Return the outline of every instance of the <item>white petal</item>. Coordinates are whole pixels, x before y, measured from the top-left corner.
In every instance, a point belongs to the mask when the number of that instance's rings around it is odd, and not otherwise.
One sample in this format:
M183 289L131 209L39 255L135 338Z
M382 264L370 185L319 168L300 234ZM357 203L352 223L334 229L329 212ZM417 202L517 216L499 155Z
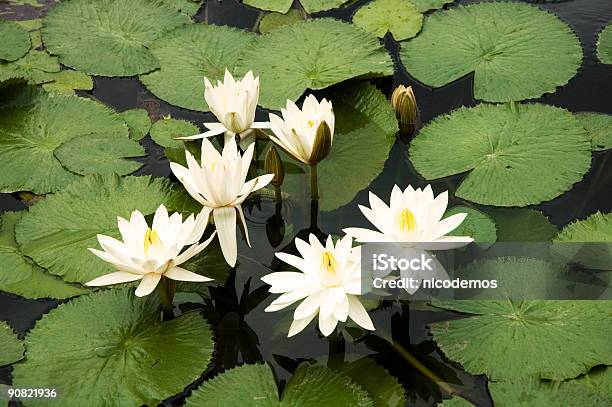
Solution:
M354 237L357 241L361 243L376 242L392 242L394 239L380 232L362 228L344 228L343 232Z
M142 297L148 295L154 291L161 278L161 275L156 273L149 273L143 277L141 282L135 292L136 297Z
M315 314L319 311L321 297L321 293L318 293L307 297L298 305L299 306L295 309L293 318L296 320L303 319Z
M261 278L262 281L271 286L268 292L275 293L282 293L292 291L298 289L308 282L308 278L305 274L297 272L275 272L262 277Z
M370 330L375 330L375 329L369 315L364 307L357 297L352 295L348 295L349 307L349 317L357 324L365 329Z
M192 272L187 270L180 267L174 267L164 273L164 276L173 280L181 281L198 282L204 282L211 281L212 279Z
M104 275L88 282L84 285L91 286L100 286L111 285L129 282L135 281L143 278L143 275L135 274L124 272L115 272L108 274Z
M223 128L214 128L216 129L206 131L206 132L190 136L176 137L174 138L177 140L191 140L202 139L215 136L223 133L226 131L225 127L221 127Z
M237 205L236 208L238 212L239 218L241 222L244 231L244 235L247 243L250 248L251 246L248 230L246 222L242 208L240 205Z
M291 325L288 333L288 337L291 337L295 335L305 329L316 316L318 312L314 312L313 314L307 316L307 317L293 321Z
M237 257L236 222L236 211L234 207L222 207L213 209L213 216L221 248L225 259L230 266L234 267L236 263Z
M174 264L177 266L187 261L198 254L207 247L214 238L216 236L216 232L213 232L211 236L203 243L196 245L192 245L186 250L174 259Z
M319 313L319 328L322 334L327 337L328 336L332 333L337 325L338 320L332 315L326 318L323 318L321 313Z
M308 269L307 264L304 259L294 255L286 253L281 252L277 253L276 252L276 257L280 259L282 261L298 269L299 270L304 271Z

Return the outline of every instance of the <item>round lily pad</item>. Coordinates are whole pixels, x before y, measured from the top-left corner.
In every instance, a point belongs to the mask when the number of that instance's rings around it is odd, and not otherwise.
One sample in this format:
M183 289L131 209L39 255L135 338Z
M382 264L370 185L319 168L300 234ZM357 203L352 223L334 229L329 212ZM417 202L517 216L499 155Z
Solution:
M23 255L15 242L14 233L15 224L19 221L25 212L7 212L2 215L2 228L0 232L0 262L2 266L0 270L0 290L31 299L50 298L62 299L90 292L89 289L71 285L48 273Z
M100 176L95 175L85 177L53 195L48 197L31 207L16 227L16 239L23 253L30 257L38 264L48 269L50 273L61 276L65 281L84 283L113 271L112 266L93 255L86 249L99 247L96 236L102 234L118 238L117 217L129 218L132 211L139 210L145 215L152 214L159 206L172 196L172 191L169 181L147 177L135 177L131 176L120 178L115 175Z
M497 240L501 242L549 242L558 233L557 229L542 212L535 210L523 208L484 208L483 211L492 218L496 226L497 232Z
M212 332L203 317L198 312L189 312L173 320L162 322L159 313L159 301L156 295L139 298L134 296L130 289L106 290L86 296L80 297L60 306L43 317L26 337L27 359L14 367L13 380L15 387L44 388L55 388L62 405L106 406L111 405L157 405L163 400L180 392L199 377L209 364L213 350Z
M64 166L69 170L80 175L99 174L112 174L125 175L133 173L140 168L143 164L127 158L136 157L140 157L145 155L145 149L137 142L127 138L103 135L86 135L74 138L63 144L55 150L55 155Z
M177 11L160 0L74 0L60 3L53 7L45 19L42 33L44 43L49 52L59 57L62 64L91 75L112 76L130 76L149 72L159 67L158 61L148 48L153 41L164 33L191 21L188 16Z
M340 370L346 375L368 392L376 407L403 407L406 403L404 391L403 387L398 382L388 371L379 365L371 357L365 357L352 362L344 363Z
M12 79L24 79L30 84L39 84L53 81L53 73L59 72L61 68L57 58L51 56L44 51L30 50L25 56L17 60L10 62L4 62L0 61L0 83Z
M559 233L555 239L555 242L612 242L612 213L605 214L598 212L583 220L578 220L565 226Z
M176 148L184 148L185 142L174 138L181 137L190 136L201 133L200 129L195 125L189 121L169 118L164 118L152 124L150 131L151 138L159 145L163 147Z
M320 197L319 206L322 211L331 211L352 201L358 192L364 189L380 174L388 157L389 151L394 142L398 129L394 111L384 96L373 86L366 83L349 83L326 91L325 96L332 102L336 118L336 126L330 155L318 164L318 184ZM292 199L303 202L309 190L310 180L309 168L290 159L286 158L293 165L299 166L303 170L285 174L283 191L288 193Z
M455 206L447 211L444 216L445 218L459 213L467 213L467 215L463 222L455 229L448 234L452 236L469 236L473 238L475 242L484 243L494 243L497 239L497 232L495 223L488 215L478 210L464 206Z
M420 35L402 46L400 57L408 72L417 80L429 86L440 87L450 83L474 71L474 98L492 102L515 101L540 97L545 93L554 92L558 86L564 85L575 75L581 64L582 52L580 42L569 26L553 14L528 4L516 2L488 2L458 7L434 13L426 18Z
M126 123L129 129L129 137L133 140L140 140L148 134L152 124L147 111L144 109L132 109L119 113L119 115Z
M437 306L474 315L466 318L432 324L431 331L436 342L449 359L459 362L471 374L486 374L490 380L512 380L529 377L562 380L575 377L586 372L597 364L612 364L612 343L609 339L609 333L612 326L612 303L608 301L514 301L470 300L435 303Z
M604 27L604 28L599 35L597 46L597 54L600 61L605 64L612 64L612 23Z
M0 20L0 37L3 41L0 41L0 60L9 61L14 61L24 56L30 50L31 46L30 37L27 31L14 22Z
M178 11L191 17L195 16L202 6L204 0L163 0L164 3Z
M292 5L294 0L243 0L243 3L250 6L264 10L281 13L283 14L288 12Z
M584 126L591 141L593 151L603 151L612 148L612 115L598 113L584 112L576 114L576 117L580 123Z
M410 0L374 0L360 8L353 17L353 23L367 31L379 37L384 37L387 32L391 33L396 41L399 41L414 37L420 32L423 20L423 15Z
M151 92L161 99L178 106L192 110L209 111L204 98L204 77L208 78L213 83L222 79L226 69L232 71L242 51L249 48L256 36L252 34L232 27L198 24L190 24L179 28L161 37L150 45L150 50L160 63L160 69L145 75L141 75L140 79Z
M13 107L0 110L0 188L1 192L30 191L39 194L54 192L77 179L77 175L65 169L54 154L58 147L78 136L93 134L107 134L119 138L127 138L128 133L127 126L113 111L101 104L88 99L71 96L54 94L56 95L35 98L33 105L22 107ZM88 164L94 165L97 155L93 146L88 146L78 154L88 159Z
M54 82L51 82L43 84L44 89L49 92L55 92L69 94L74 94L74 90L92 90L94 86L93 80L90 76L78 71L64 70L50 75Z
M267 365L260 364L256 365L245 365L231 369L210 380L205 382L187 398L186 407L212 407L218 405L219 400L223 400L224 405L231 406L252 405L254 400L257 400L257 405L263 407L282 407L297 406L305 404L335 407L351 406L360 407L373 407L374 403L366 391L343 374L323 367L313 367L306 364L300 365L286 386L280 399L273 373Z
M22 342L18 339L10 326L3 321L0 321L0 342L2 345L0 348L0 367L19 361L23 358L24 348Z
M467 172L456 193L458 197L485 205L506 206L525 206L553 199L569 189L584 176L590 166L591 158L590 142L584 129L569 111L560 108L541 104L513 105L494 105L483 104L470 108L461 108L448 115L440 116L425 126L411 143L410 158L417 171L427 179L434 179Z
M280 28L260 37L251 47L245 49L238 62L237 71L244 73L250 70L260 77L260 105L271 108L285 107L287 99L296 100L308 89L322 89L334 84L356 77L392 75L394 71L392 62L387 52L381 45L378 38L348 23L328 18L303 21Z
M259 23L259 32L263 34L267 33L273 30L286 25L290 25L298 22L304 20L304 16L302 14L299 10L291 9L286 14L276 13L275 12L264 15L261 19Z

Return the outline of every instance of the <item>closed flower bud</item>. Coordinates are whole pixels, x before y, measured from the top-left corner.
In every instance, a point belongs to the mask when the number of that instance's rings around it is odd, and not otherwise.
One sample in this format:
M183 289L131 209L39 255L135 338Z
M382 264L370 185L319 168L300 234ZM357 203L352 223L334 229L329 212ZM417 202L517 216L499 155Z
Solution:
M283 182L285 174L284 166L276 147L271 146L266 155L264 165L264 169L266 173L270 174L274 174L274 178L272 179L271 184L277 187L281 186Z
M331 150L332 142L332 133L330 128L328 124L323 120L319 125L317 129L315 138L310 158L310 164L317 164L328 156Z
M402 133L413 133L418 122L418 117L419 113L416 99L411 86L399 85L394 91L391 98L391 103L395 111Z

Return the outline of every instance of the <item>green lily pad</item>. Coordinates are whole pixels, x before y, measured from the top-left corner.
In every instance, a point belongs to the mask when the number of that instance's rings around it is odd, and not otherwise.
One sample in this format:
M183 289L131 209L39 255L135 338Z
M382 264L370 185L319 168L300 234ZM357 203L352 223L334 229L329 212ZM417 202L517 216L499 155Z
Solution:
M44 89L49 92L55 92L74 95L74 90L92 90L94 86L93 80L90 76L78 71L64 70L50 75L53 80L53 82L43 84Z
M575 377L586 372L597 364L612 364L612 343L609 339L609 333L612 328L612 303L608 301L524 301L520 302L481 300L439 302L435 306L475 315L467 318L431 324L431 332L436 342L448 358L460 363L471 374L486 374L490 380L512 380L529 377L562 380Z
M483 211L492 218L496 225L497 231L497 239L501 242L549 242L558 233L557 229L542 212L530 209L522 208L484 208Z
M46 388L55 388L63 405L105 406L110 405L156 405L163 400L180 392L189 384L198 379L210 362L213 350L212 333L207 323L198 312L189 312L173 320L162 322L159 313L159 301L156 295L140 298L135 297L130 289L106 290L75 299L59 307L43 317L26 337L27 359L14 367L13 379L15 387Z
M0 367L17 362L23 358L24 348L22 342L18 339L10 326L3 321L0 321L0 342L2 345L0 348Z
M137 142L127 138L102 135L86 135L74 138L63 144L55 150L55 155L62 164L69 170L80 175L101 174L112 174L125 175L133 173L140 168L143 164L126 158L145 156L145 149Z
M603 29L599 35L597 45L597 54L600 61L605 64L612 64L612 24L609 24Z
M85 177L53 195L35 204L16 226L16 239L24 254L30 257L38 264L48 269L50 273L61 276L65 281L84 283L113 271L112 266L93 255L86 249L100 247L95 235L102 234L118 238L117 217L129 218L131 212L138 209L145 215L152 214L160 205L170 198L173 193L169 181L147 177L135 177L131 176L120 178L115 175L100 176L95 175Z
M260 105L270 108L285 107L287 99L296 100L308 89L321 89L352 78L366 76L385 76L394 74L393 64L387 52L376 37L348 23L328 18L300 22L280 28L260 37L251 47L245 49L238 62L237 71L244 73L251 70L260 77L261 92L260 97Z
M0 60L9 61L14 61L24 56L30 50L31 46L30 37L27 31L14 22L0 20L0 37L2 40L0 43Z
M12 62L0 62L0 82L7 81L13 79L24 79L30 84L39 84L52 81L54 80L52 74L60 71L60 66L57 58L52 57L43 51L30 50L24 57Z
M147 111L144 109L131 109L123 112L119 113L119 115L126 123L129 129L129 137L133 140L137 141L142 139L148 134L152 124Z
M113 111L101 104L88 99L64 95L55 94L36 98L31 106L0 109L0 188L1 192L30 191L39 194L54 192L77 179L79 177L65 169L54 154L58 147L78 136L94 134L107 134L118 139L122 137L127 138L128 133L127 126ZM94 169L97 157L94 150L88 147L86 151L90 162Z
M410 158L417 171L427 179L434 179L467 172L456 193L458 197L485 205L506 206L524 206L550 200L568 190L581 179L590 167L591 157L590 143L585 131L571 113L564 109L542 104L510 105L496 105L483 104L468 108L460 108L448 115L440 116L426 125L411 143Z
M90 75L113 76L130 76L149 72L160 67L159 63L148 47L154 40L166 32L191 21L188 16L175 10L160 0L133 0L129 1L117 0L76 0L57 4L49 13L45 19L42 32L45 45L49 52L59 57L62 64Z
M164 118L152 124L150 131L150 136L155 142L157 144L163 147L174 148L184 148L185 142L174 138L179 137L190 136L201 133L200 129L194 124L189 121L169 118Z
M263 364L256 365L245 365L228 370L216 377L205 382L187 398L186 407L209 407L218 406L219 400L223 400L224 406L243 406L252 405L255 400L258 407L280 407L299 406L305 404L332 407L354 406L359 407L374 406L373 401L361 387L342 374L323 367L312 367L305 364L300 365L286 386L280 401L274 376L270 368Z
M376 407L401 407L405 406L406 401L403 387L398 382L389 372L375 362L372 358L365 357L352 362L346 363L342 366L341 371L368 392Z
M265 10L281 13L283 14L288 12L292 5L294 0L243 0L243 3L250 6L260 9Z
M381 38L385 36L387 32L391 33L396 41L406 40L417 35L421 30L423 19L423 15L410 0L374 0L360 8L353 17L353 23L367 31Z
M261 19L259 23L259 32L263 34L267 33L273 30L286 25L291 25L300 21L304 20L304 16L302 14L299 10L291 9L286 14L276 13L275 12L264 15Z
M233 71L239 56L243 50L251 46L255 35L242 30L224 26L197 24L191 24L179 28L161 37L151 44L150 51L160 62L160 69L140 77L141 82L156 96L174 105L193 110L202 111L209 111L208 107L204 99L204 77L208 78L213 83L222 79L226 69Z
M34 19L30 20L23 20L15 21L15 23L28 32L30 39L31 44L31 48L37 49L42 46L42 38L40 30L42 27L42 19Z
M596 394L605 400L608 407L612 402L612 367L608 366L604 367L597 367L591 370L588 374L581 376L576 379L564 382L563 385L580 388L584 391L597 393Z
M445 218L459 213L467 213L465 220L455 229L448 234L452 236L469 236L473 238L475 242L484 243L493 243L497 241L497 230L494 221L486 214L478 210L464 206L455 206L447 211L445 214Z
M438 407L473 407L474 405L465 399L457 396L455 396L450 399L445 400L441 403L437 404Z
M0 262L2 266L0 270L0 290L31 299L50 298L63 299L90 292L89 289L71 285L48 273L23 255L15 242L14 233L15 225L21 218L25 212L7 212L2 215L2 228L0 232Z
M410 0L410 2L414 4L420 12L424 13L429 10L438 9L442 8L446 4L452 3L455 0Z
M310 14L322 11L330 10L339 7L344 4L350 0L299 0L306 12Z
M322 211L331 211L352 201L358 192L366 188L381 172L387 159L389 151L395 140L395 134L398 130L394 111L382 93L367 83L353 83L336 87L326 92L325 96L333 103L336 120L336 127L330 155L318 164L318 182L320 198L319 206ZM310 170L305 165L296 163L304 172L296 174L286 174L282 189L294 199L302 203L309 190L310 180Z
M581 124L585 127L592 144L592 149L595 151L603 151L612 148L612 115L597 113L584 112L576 114L576 117Z
M162 2L178 11L191 17L195 16L202 6L204 0L164 0Z
M579 40L569 26L553 14L528 4L515 2L490 2L458 7L434 13L426 18L420 35L402 46L400 57L408 72L417 80L429 86L440 87L450 83L474 71L474 98L492 102L516 101L541 97L544 93L554 92L558 86L564 85L575 75L581 64L582 52Z

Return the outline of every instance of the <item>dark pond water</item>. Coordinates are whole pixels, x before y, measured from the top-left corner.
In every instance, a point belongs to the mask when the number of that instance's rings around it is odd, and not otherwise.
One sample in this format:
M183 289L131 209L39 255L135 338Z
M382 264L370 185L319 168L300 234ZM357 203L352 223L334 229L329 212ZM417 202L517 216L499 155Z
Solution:
M403 359L385 338L390 337L443 380L454 384L464 396L480 406L492 406L484 377L475 377L463 372L459 366L445 359L429 335L428 324L458 315L429 309L420 304L389 305L372 314L377 331L358 341L329 341L310 328L290 339L285 338L291 312L267 314L262 311L272 299L258 278L279 266L273 259L275 251L290 244L295 234L309 228L308 209L295 202L283 206L281 213L288 227L283 240L270 243L266 229L274 225L275 204L262 198L249 201L247 214L253 247L239 246L239 265L224 285L211 289L211 300L204 305L205 313L216 330L217 346L213 368L203 373L202 380L236 364L268 361L273 367L281 385L288 379L299 362L308 359L326 360L341 357L352 360L358 356L371 355L401 381L407 391L408 406L432 406L445 396L436 385ZM554 94L546 95L537 101L567 108L572 111L593 111L612 114L612 66L599 64L594 54L596 35L612 18L612 0L571 0L566 2L541 4L570 24L580 37L584 50L583 66L577 76ZM534 207L545 213L559 228L576 218L583 218L598 210L609 212L612 206L612 152L595 153L591 170L575 188L554 200ZM91 96L120 111L135 107L145 107L154 118L169 115L199 123L214 120L211 114L196 113L171 106L153 96L134 78L98 78ZM441 89L433 90L415 83L402 68L398 68L394 78L377 82L377 86L387 94L399 83L413 84L424 122L463 105L474 105L471 76L466 77ZM407 159L406 144L398 141L391 152L383 171L368 188L381 196L388 196L393 185L426 185L425 181L418 176ZM234 0L208 0L195 19L212 24L224 24L252 30L261 13ZM43 314L58 304L54 301L30 301L0 292L0 319L8 321L19 333L25 334ZM337 210L319 215L319 228L321 233L339 233L343 227L366 225L356 205L366 201L366 191L361 191L352 202ZM169 177L169 167L162 150L148 138L143 141L148 153L146 164L138 173ZM12 6L0 1L0 12L11 18L32 18L44 11ZM27 208L14 196L0 194L0 211L19 210ZM317 15L348 19L365 0L359 0L346 8ZM439 192L448 189L453 192L462 177L458 176L433 182L434 191ZM387 37L384 42L392 56L397 60L398 45ZM10 369L0 369L0 383L10 383ZM179 406L184 394L166 403ZM266 119L266 112L259 111L260 119ZM459 0L463 4L476 2Z

